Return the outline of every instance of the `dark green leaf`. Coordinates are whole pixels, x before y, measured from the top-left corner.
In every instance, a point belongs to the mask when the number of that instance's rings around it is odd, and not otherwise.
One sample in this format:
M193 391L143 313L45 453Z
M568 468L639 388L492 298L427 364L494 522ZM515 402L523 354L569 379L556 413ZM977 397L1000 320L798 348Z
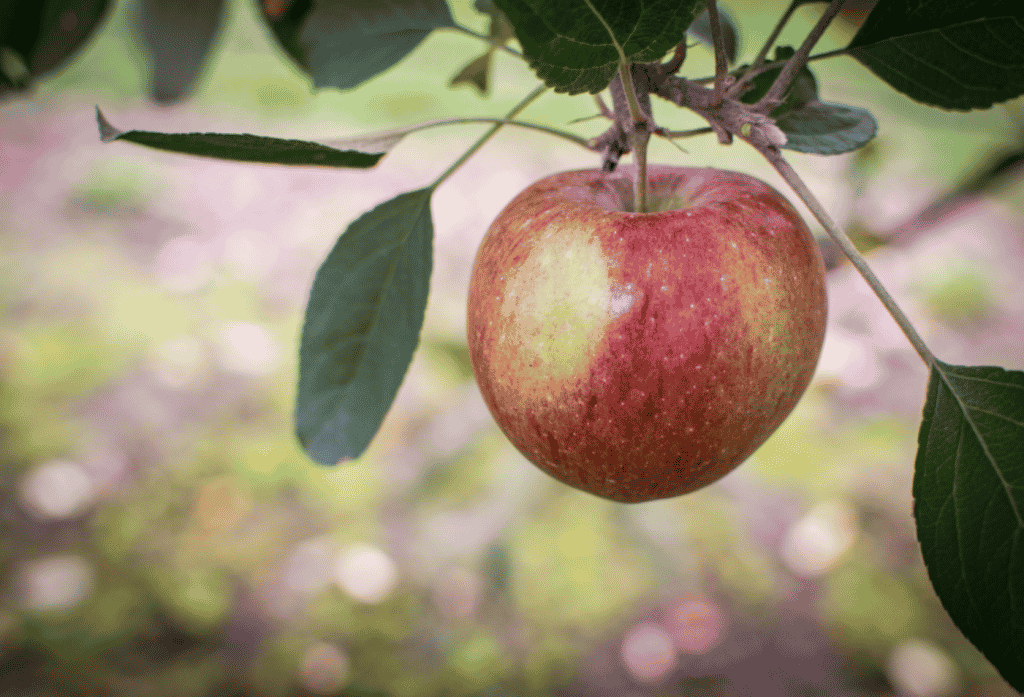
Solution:
M0 0L0 55L3 59L0 69L0 94L14 88L24 87L34 79L58 68L79 51L103 21L112 4L107 0L38 0L31 2L23 0ZM12 67L18 74L10 75Z
M298 140L291 140L246 134L192 133L164 133L134 130L123 132L111 125L97 107L97 117L101 138L105 142L122 140L166 151L237 161L289 165L310 165L332 167L363 168L373 167L382 157L384 153L352 150L341 150L318 143Z
M311 75L315 87L334 87L350 89L392 67L409 53L435 28L454 26L453 20L445 0L301 0L283 6L280 1L263 0L261 4L264 17L286 51L304 71Z
M735 24L730 15L719 5L718 12L723 38L723 42L727 59L731 63L735 61L738 53L738 36ZM709 15L705 9L693 22L687 30L687 34L693 37L713 50L713 42Z
M202 69L213 41L223 22L223 0L194 0L188 3L177 0L139 0L130 6L135 15L132 23L134 32L140 35L141 41L150 62L150 94L157 102L172 102L187 95Z
M932 584L954 622L1017 690L1024 690L1024 663L1021 659L1024 642L1024 371L1007 371L998 367L965 367L939 363L932 369L920 432L913 487L918 537Z
M311 458L329 466L359 455L365 450L382 422L398 390L418 342L426 306L430 276L433 233L430 208L431 188L403 194L376 207L348 227L316 274L307 308L301 340L296 423L297 436Z
M874 137L877 131L877 123L870 113L863 109L819 101L817 83L810 69L805 65L783 97L783 102L770 113L777 125L787 136L787 141L783 148L811 154L834 155L856 150L864 145ZM769 88L781 71L780 67L761 74L753 81L751 90L743 95L742 101L753 104L768 92ZM788 60L795 52L792 47L785 46L776 48L775 61Z
M474 87L481 95L486 95L488 91L488 75L490 67L492 52L488 51L470 62L450 81L449 86L454 87L461 84L468 84Z
M938 107L961 110L984 108L1024 93L1024 3L1019 0L985 0L970 2L951 2L947 0L880 0L848 46L849 53L894 88L913 99Z
M596 93L607 88L621 62L617 46L622 50L628 62L649 62L661 59L668 50L684 40L686 29L705 6L703 0L653 0L641 4L631 0L495 0L495 4L508 16L530 64L544 82L558 92L577 94L585 92Z

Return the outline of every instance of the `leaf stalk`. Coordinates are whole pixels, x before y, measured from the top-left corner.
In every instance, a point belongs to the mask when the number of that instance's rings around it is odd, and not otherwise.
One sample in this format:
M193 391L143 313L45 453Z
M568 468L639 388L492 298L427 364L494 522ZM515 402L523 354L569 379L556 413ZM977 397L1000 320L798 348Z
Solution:
M489 140L499 129L503 127L504 123L496 123L429 186L431 190L435 189L457 170ZM542 84L536 88L508 113L503 121L513 119L548 89L546 85Z

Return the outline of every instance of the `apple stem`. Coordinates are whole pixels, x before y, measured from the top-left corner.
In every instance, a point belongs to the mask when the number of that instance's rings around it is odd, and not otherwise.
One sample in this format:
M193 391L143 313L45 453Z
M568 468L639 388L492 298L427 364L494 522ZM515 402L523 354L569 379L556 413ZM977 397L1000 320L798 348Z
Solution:
M645 214L649 210L647 190L647 150L650 134L645 132L635 131L631 134L633 142L632 147L634 160L637 165L636 183L637 199L637 212Z
M636 198L636 212L648 212L647 179L647 146L651 135L649 115L649 96L644 92L646 109L642 108L633 78L633 65L628 63L620 63L617 81L613 80L609 87L612 92L617 121L627 135L627 141L637 166L635 186ZM628 123L623 123L625 114L621 113L621 101L625 101L629 118Z
M435 189L468 160L474 154L503 126L505 122L513 119L548 89L546 85L542 84L536 88L508 113L504 120L496 123L461 156L430 185L429 189Z
M845 232L836 225L810 190L792 167L776 149L755 146L789 184L830 236L841 249L878 297L901 329L920 357L930 369L936 365L936 358L900 307L875 274Z

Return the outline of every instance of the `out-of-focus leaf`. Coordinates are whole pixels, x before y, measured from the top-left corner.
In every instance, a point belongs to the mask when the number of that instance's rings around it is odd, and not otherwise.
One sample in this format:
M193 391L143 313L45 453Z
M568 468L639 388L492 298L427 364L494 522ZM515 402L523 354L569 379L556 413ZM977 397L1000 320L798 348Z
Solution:
M488 75L490 67L492 52L488 51L469 62L457 75L453 77L449 84L450 88L462 84L468 84L476 88L479 93L485 95L488 91Z
M171 102L186 96L195 82L204 64L213 41L223 22L223 0L138 0L131 7L135 14L132 28L139 36L150 61L150 94L157 102Z
M511 39L515 37L514 31L506 15L495 6L493 0L476 0L474 7L478 12L489 15L490 20L489 35L497 44L502 45L506 43Z
M945 608L962 632L979 648L1012 686L1024 690L1024 662L1020 661L1024 639L1024 454L1024 372L994 367L968 367L938 363L932 368L920 432L913 487L918 537L931 581Z
M61 66L79 51L101 24L111 6L110 0L37 0L33 2L22 0L0 0L0 55L5 56L0 68L0 95L9 90L27 86L31 81ZM13 67L18 74L10 74Z
M430 207L431 188L406 193L377 206L348 227L317 272L306 311L301 340L296 422L298 439L313 460L329 466L360 455L372 440L392 403L417 346L426 306L431 269L433 232Z
M576 94L587 92L596 94L607 87L619 66L621 49L627 62L649 62L661 59L667 51L684 39L686 30L704 7L703 0L655 0L641 4L631 0L493 0L509 18L530 65L544 82L557 92Z
M877 132L877 124L870 112L859 108L819 101L817 83L811 70L805 65L795 78L789 90L784 94L782 103L771 112L776 124L786 134L787 142L781 147L810 154L834 155L856 150L871 140ZM753 80L752 88L741 97L742 101L753 104L766 94L781 71L781 67L764 72ZM775 61L788 60L795 52L792 47L785 46L776 48Z
M1008 152L1002 153L990 159L982 169L962 183L957 193L961 194L985 191L1004 182L1008 179L1019 176L1024 166L1024 148L1018 148Z
M374 166L384 156L383 152L369 152L353 150L341 150L315 142L275 138L248 134L196 133L167 133L133 130L124 132L111 125L97 107L97 117L101 138L105 142L122 140L153 148L172 152L246 162L292 165L311 165L333 167L366 168Z
M735 62L738 52L738 35L733 18L719 5L718 12L726 57L730 63ZM709 15L705 9L693 22L687 30L687 34L693 37L713 50L713 42Z
M489 74L491 67L493 54L496 49L492 47L479 56L468 63L451 79L449 86L454 87L461 84L468 84L472 86L482 95L487 95L489 90ZM476 0L474 6L476 10L490 17L489 36L497 47L505 44L515 36L510 24L504 14L494 6L492 0Z
M453 20L445 0L304 0L287 3L276 0L264 0L261 4L264 18L285 50L305 72L311 75L315 87L353 88L393 66L408 54L435 28L454 26Z
M879 0L847 48L847 52L897 90L913 99L934 106L959 110L986 108L1024 93L1024 4L1019 0L982 0L974 2L950 2L946 0Z

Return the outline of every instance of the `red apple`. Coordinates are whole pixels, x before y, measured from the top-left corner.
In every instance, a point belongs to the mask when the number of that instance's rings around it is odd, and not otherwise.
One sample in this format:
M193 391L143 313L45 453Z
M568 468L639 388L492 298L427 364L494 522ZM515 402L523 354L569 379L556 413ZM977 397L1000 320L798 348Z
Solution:
M776 190L751 176L723 170L653 166L648 169L650 213L634 213L633 172L573 171L546 177L524 190L502 211L485 236L475 260L468 298L468 342L474 372L483 396L498 425L519 451L539 468L568 485L619 502L638 502L681 495L714 482L745 461L775 430L799 400L812 377L823 342L827 311L823 262L812 235L792 205Z

